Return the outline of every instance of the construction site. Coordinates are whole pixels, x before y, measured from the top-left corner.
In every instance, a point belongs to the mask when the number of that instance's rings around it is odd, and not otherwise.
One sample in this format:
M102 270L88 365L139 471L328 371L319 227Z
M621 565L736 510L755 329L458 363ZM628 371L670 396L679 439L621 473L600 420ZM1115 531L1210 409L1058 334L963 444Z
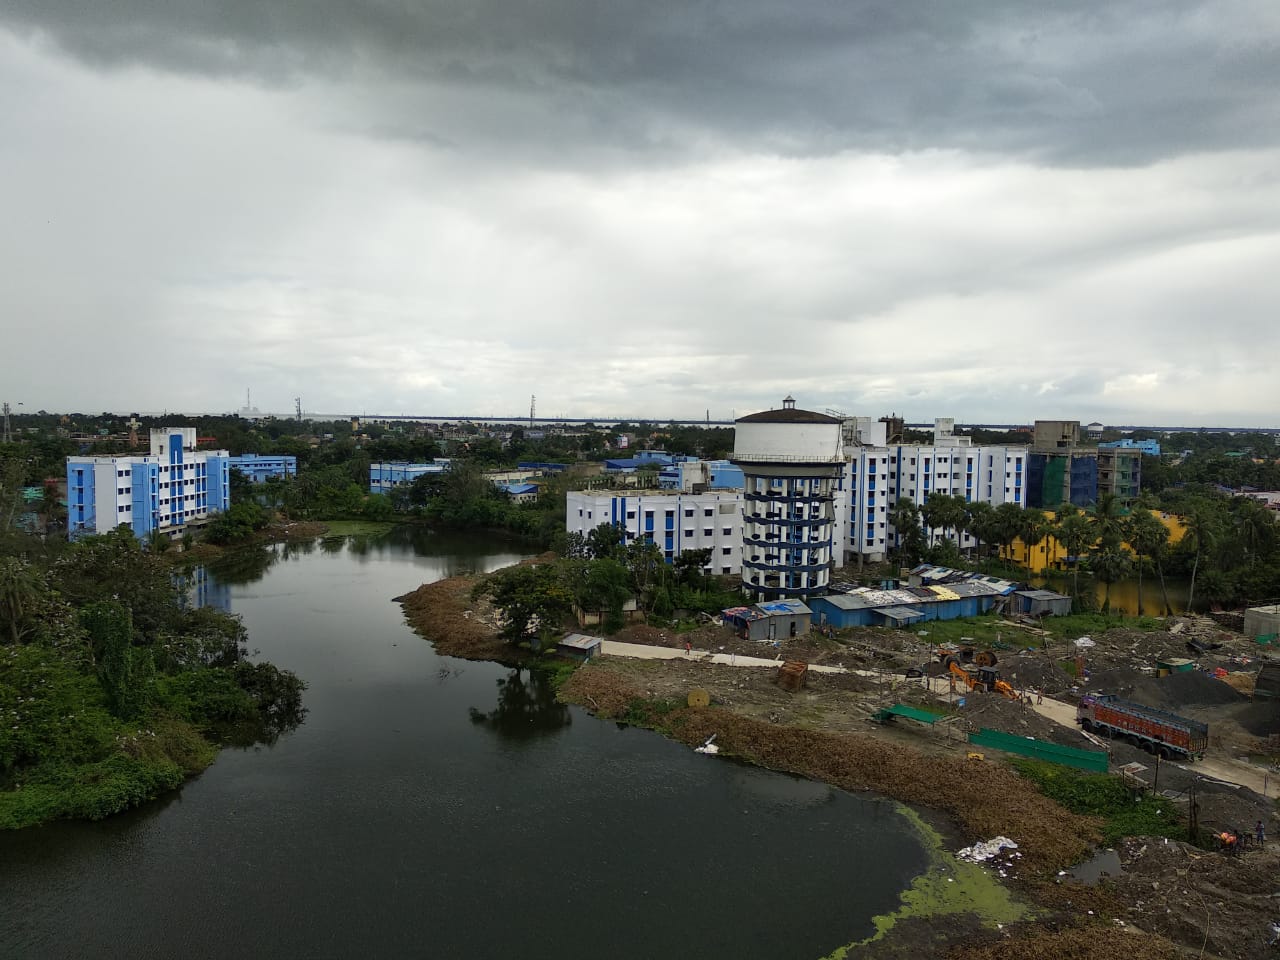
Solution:
M985 944L1017 936L1020 956L1061 956L1078 929L1089 931L1071 956L1178 956L1185 950L1221 957L1273 957L1280 917L1274 898L1280 848L1256 842L1256 825L1273 834L1280 775L1280 662L1233 618L1175 618L1147 630L1114 625L1076 636L995 615L895 629L878 627L824 628L783 640L754 641L720 622L679 631L634 623L608 638L561 686L561 698L601 716L650 726L693 747L713 739L725 755L854 790L868 790L944 815L958 844L1009 836L1018 842L1019 859L999 875L1040 912L1038 926L1015 931L976 924L938 955L984 957ZM1095 817L1072 814L1043 795L1007 762L1029 759L1117 778L1136 800L1151 797L1188 840L1139 836L1103 839L1104 825ZM496 638L499 613L471 599L469 577L427 585L402 599L411 624L446 653L491 659L502 645ZM923 947L909 925L857 955L894 957ZM1107 865L1094 876L1073 871L1099 857Z

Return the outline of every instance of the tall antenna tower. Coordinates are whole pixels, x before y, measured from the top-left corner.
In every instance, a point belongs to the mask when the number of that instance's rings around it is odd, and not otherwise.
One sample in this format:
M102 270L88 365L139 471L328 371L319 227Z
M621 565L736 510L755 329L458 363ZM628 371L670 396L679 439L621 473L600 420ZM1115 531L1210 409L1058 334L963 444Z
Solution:
M8 443L12 443L12 437L10 416L11 410L10 404L7 401L3 403L3 442Z
M536 395L531 395L529 419L529 425L531 429L533 427L536 413Z
M303 420L301 401L300 397L295 397L295 405L296 419L299 423Z

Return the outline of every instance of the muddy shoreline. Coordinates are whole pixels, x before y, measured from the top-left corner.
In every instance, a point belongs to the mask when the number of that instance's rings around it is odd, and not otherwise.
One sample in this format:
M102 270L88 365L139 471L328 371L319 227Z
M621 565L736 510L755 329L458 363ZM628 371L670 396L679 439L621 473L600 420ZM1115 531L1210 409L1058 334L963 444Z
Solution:
M765 768L818 780L852 792L873 792L922 812L941 849L1001 835L1017 837L1022 855L995 886L1029 908L1030 918L998 925L979 911L960 911L932 902L927 891L918 910L905 910L872 942L839 948L831 956L852 958L937 957L972 960L995 956L1109 958L1123 954L1130 960L1183 956L1175 943L1132 926L1127 903L1107 888L1059 882L1057 872L1087 857L1098 837L1096 823L1068 812L1000 763L970 760L954 753L919 749L910 743L852 729L817 729L736 713L732 704L693 710L671 694L670 684L659 694L631 662L605 659L581 666L561 685L560 698L602 718L648 727L692 747L714 736L725 755ZM528 664L530 658L498 637L493 611L470 597L478 577L460 576L425 585L399 598L410 626L442 654L466 659Z

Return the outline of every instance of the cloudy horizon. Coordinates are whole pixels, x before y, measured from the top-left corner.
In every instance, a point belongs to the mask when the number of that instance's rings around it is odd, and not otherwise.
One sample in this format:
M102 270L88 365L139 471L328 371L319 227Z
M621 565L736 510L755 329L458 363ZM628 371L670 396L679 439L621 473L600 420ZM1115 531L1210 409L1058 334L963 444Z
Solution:
M1280 383L1266 349L1280 300L1280 44L1280 6L1260 0L1120 0L1072 5L992 1L973 11L934 1L606 5L554 0L516 9L487 0L256 2L13 0L0 10L0 189L4 207L0 399L48 410L236 411L250 388L257 408L338 413L521 416L535 393L541 416L731 419L795 396L801 406L920 421L1023 423L1039 418L1154 425L1277 426Z

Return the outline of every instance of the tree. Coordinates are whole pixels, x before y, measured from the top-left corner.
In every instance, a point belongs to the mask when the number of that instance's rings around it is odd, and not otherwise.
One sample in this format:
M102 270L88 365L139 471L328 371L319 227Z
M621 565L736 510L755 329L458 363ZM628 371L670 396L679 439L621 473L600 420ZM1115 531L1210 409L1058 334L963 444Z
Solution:
M1029 508L1024 510L1018 529L1018 537L1022 542L1025 548L1026 565L1029 572L1034 572L1033 555L1034 551L1049 533L1050 525L1041 511Z
M1144 615L1143 572L1147 561L1154 561L1160 573L1160 578L1165 604L1165 616L1169 615L1167 593L1164 589L1163 569L1159 559L1162 555L1169 539L1169 532L1165 525L1147 509L1135 508L1131 513L1125 525L1125 535L1136 556L1138 616Z
M1104 615L1110 613L1110 591L1112 583L1123 578L1131 572L1132 563L1126 552L1120 546L1101 545L1097 552L1092 555L1089 560L1090 568L1096 577L1105 584L1104 601L1102 611Z
M1103 493L1098 496L1092 512L1092 521L1095 531L1095 536L1104 549L1117 549L1123 540L1124 526L1124 509L1122 504L1114 493Z
M1073 578L1073 597L1078 597L1078 575L1080 563L1086 552L1095 542L1095 533L1088 519L1082 513L1074 512L1065 517L1060 524L1060 539L1067 551L1067 559L1072 568Z
M1018 538L1022 523L1024 510L1014 502L1004 502L995 507L989 537L1000 547L1002 557L1008 558L1010 549L1014 541Z
M632 597L630 573L622 563L610 557L604 559L581 561L576 567L572 583L575 590L575 598L581 609L602 614L602 627L606 633L614 633L624 626L623 609L625 602Z
M89 604L81 610L80 619L88 635L100 682L106 694L109 708L114 715L126 719L136 718L144 713L151 700L154 677L154 663L150 649L133 647L132 619L128 608L114 600Z
M14 557L1 557L0 562L0 628L4 628L10 642L16 645L26 631L33 604L42 591L41 581L36 571L27 561Z
M1185 528L1180 546L1194 554L1188 593L1187 612L1191 613L1193 609L1197 572L1203 555L1215 546L1218 538L1218 528L1211 504L1207 501L1198 501L1184 518Z
M989 503L979 501L965 504L964 518L962 522L962 528L964 533L975 540L974 554L981 557L983 544L986 540L994 508Z
M606 522L600 524L589 531L586 536L586 549L589 556L596 559L614 558L622 551L624 544L624 530L619 526Z
M889 520L895 530L897 541L897 551L900 562L908 566L914 566L922 556L925 546L924 537L921 527L921 512L911 499L904 497L898 500L890 511Z
M556 568L549 564L514 566L494 573L482 580L473 590L473 598L487 597L501 610L504 620L502 635L511 642L517 642L532 634L535 623L539 629L554 626L570 611L573 597L563 584Z
M1234 497L1230 505L1233 524L1238 542L1244 554L1244 563L1249 563L1273 546L1277 538L1277 525L1274 514L1259 501L1251 497Z

